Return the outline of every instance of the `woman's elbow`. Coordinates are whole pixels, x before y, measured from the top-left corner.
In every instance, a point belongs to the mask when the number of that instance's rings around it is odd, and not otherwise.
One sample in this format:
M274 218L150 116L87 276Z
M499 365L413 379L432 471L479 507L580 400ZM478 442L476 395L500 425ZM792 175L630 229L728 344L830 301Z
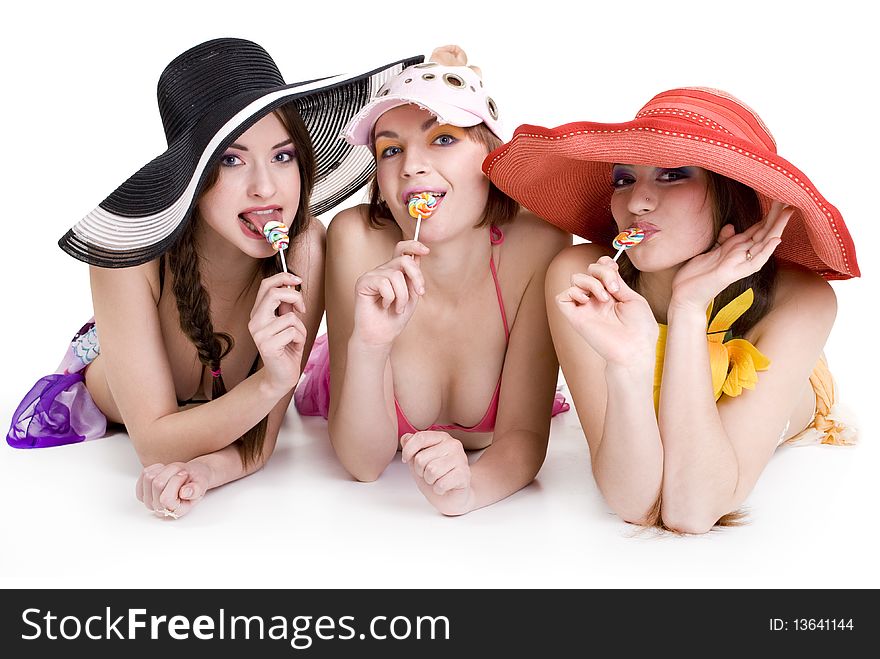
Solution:
M705 534L713 529L719 518L717 515L711 514L706 511L694 510L673 512L662 508L661 515L663 525L667 528L675 532L684 534L699 535Z
M383 464L375 463L354 463L350 461L340 460L348 473L357 481L363 483L368 483L376 481L383 473L388 463Z
M383 460L356 458L347 454L333 443L333 447L340 462L347 472L356 480L360 482L373 482L378 479L390 463L391 459Z

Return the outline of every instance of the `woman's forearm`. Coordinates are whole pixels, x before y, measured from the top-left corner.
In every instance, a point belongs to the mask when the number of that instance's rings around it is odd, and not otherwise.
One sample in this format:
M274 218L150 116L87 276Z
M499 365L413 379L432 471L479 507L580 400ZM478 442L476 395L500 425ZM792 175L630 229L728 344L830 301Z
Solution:
M146 427L129 430L135 448L143 464L166 463L178 461L186 462L196 457L212 453L230 445L266 416L287 392L276 390L267 383L264 373L261 369L219 398L186 410L180 411L157 419Z
M676 527L686 531L704 526L706 531L728 510L738 482L738 464L735 452L720 419L713 391L706 335L705 313L693 308L678 308L670 307L659 422L665 454L663 495L663 517Z
M594 456L593 473L599 488L612 510L626 521L642 524L659 497L663 478L664 453L653 405L653 364L617 366L608 363L606 367L607 399L603 436Z
M270 413L267 421L266 430L260 453L253 462L243 463L238 445L233 444L214 452L194 458L191 462L199 462L208 467L211 476L205 488L212 489L252 474L262 468L273 454L282 422L294 393L289 391Z
M388 404L385 398L385 372L390 354L390 347L366 346L353 337L348 342L344 374L338 396L331 403L328 425L331 442L342 464L357 479L363 481L374 481L393 459L398 447L396 418L392 419L388 413Z
M532 482L540 469L546 455L548 435L540 436L532 431L522 430L511 430L500 436L496 434L491 444L471 466L471 485L473 496L471 510L478 509L504 499Z

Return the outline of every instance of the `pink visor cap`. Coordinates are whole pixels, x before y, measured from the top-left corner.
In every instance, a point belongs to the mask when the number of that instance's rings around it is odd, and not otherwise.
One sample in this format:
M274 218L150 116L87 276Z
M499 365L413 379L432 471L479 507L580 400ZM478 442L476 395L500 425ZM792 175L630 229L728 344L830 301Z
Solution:
M342 135L349 144L372 146L371 140L373 128L381 115L396 107L413 103L437 116L438 123L470 128L483 122L502 142L506 141L495 102L485 91L481 77L468 66L448 66L429 62L407 68L383 85L372 100L348 123Z

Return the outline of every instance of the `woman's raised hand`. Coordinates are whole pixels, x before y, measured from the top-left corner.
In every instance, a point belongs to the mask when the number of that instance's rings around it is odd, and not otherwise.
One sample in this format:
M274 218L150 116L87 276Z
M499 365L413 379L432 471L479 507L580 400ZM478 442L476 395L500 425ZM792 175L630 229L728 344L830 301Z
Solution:
M248 328L262 359L265 371L271 383L282 395L292 389L299 379L302 359L307 333L305 326L297 312L304 315L306 310L302 293L294 289L302 282L301 278L289 273L279 273L262 281L252 310Z
M646 364L654 365L658 329L657 324L647 301L624 282L619 273L617 263L606 255L587 267L587 272L574 274L571 279L571 286L555 297L556 304L571 325L606 362L618 364L631 364L636 360L642 360Z
M409 240L397 243L392 259L376 268L365 273L358 278L355 288L354 336L367 345L376 346L389 346L402 331L412 316L419 298L425 293L425 281L419 265L420 257L429 254L429 248L418 241Z
M732 225L728 224L721 229L716 245L706 253L695 256L680 268L673 280L673 298L670 306L686 306L705 311L712 300L729 285L761 269L781 242L781 235L795 209L775 200L765 218L739 234L735 233Z

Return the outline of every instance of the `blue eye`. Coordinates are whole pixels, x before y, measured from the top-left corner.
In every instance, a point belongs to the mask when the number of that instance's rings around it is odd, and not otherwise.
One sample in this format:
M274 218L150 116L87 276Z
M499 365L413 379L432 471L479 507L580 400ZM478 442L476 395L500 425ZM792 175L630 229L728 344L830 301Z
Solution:
M439 136L433 140L433 143L442 146L449 146L459 141L454 137L450 135L445 134Z
M242 164L241 159L236 155L227 153L222 156L220 160L221 166L228 167L234 167Z
M385 158L389 158L402 152L401 148L397 146L390 146L381 151L380 157Z
M277 153L274 157L275 162L283 162L281 163L291 162L295 160L296 156L295 152L291 151L284 151Z

